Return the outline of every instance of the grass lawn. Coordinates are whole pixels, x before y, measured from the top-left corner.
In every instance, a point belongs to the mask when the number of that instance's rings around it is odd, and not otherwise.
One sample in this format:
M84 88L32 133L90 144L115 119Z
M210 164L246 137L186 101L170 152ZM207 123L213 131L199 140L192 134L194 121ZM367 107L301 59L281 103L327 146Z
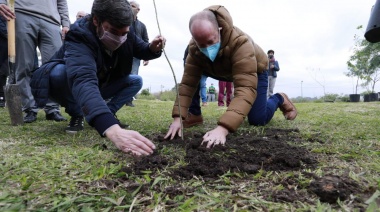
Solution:
M272 120L266 127L253 127L244 122L236 134L243 132L257 135L269 129L298 129L301 142L292 145L304 148L317 156L318 163L316 168L310 168L293 171L268 171L261 169L256 173L228 172L219 176L218 180L210 181L198 176L184 180L172 178L170 174L176 168L186 165L185 152L181 146L167 146L159 152L174 160L170 165L153 170L146 170L139 174L127 171L139 160L116 149L110 141L101 137L86 122L84 131L71 136L63 132L68 122L59 123L45 120L44 112L40 111L36 122L15 127L10 125L10 119L6 108L0 108L0 211L182 211L365 211L379 211L380 203L380 102L336 103L295 103L299 113L295 121L286 121L278 110ZM171 114L173 102L136 99L134 103L137 107L123 107L117 114L119 119L129 124L132 130L136 130L159 145L158 137L164 135L172 119ZM352 193L346 200L329 203L320 200L317 195L308 192L307 201L282 201L263 194L289 189L296 193L305 192L314 179L310 175L321 177L331 175L345 177L357 184L363 192L359 194ZM214 102L203 108L204 126L184 130L188 133L206 132L214 127L218 118L225 110ZM283 186L282 179L292 179L292 185Z

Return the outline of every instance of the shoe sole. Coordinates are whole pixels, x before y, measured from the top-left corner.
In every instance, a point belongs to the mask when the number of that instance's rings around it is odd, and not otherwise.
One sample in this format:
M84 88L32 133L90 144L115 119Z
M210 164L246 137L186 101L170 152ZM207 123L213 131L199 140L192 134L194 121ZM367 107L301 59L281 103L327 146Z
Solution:
M66 133L71 134L75 134L79 132L79 131L77 131L65 130ZM83 130L79 130L81 131Z

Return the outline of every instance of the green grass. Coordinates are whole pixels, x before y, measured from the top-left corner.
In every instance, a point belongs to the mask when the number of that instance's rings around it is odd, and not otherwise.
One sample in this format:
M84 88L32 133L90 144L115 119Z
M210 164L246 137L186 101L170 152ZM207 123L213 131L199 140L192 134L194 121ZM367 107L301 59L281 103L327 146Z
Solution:
M284 189L278 182L288 176L297 179L300 191L309 184L310 180L299 172L270 172L262 171L253 175L243 175L251 181L243 181L241 173L226 173L216 182L206 182L196 177L181 184L166 175L174 168L183 164L183 150L169 147L162 153L178 161L173 167L168 167L154 174L148 171L141 175L133 175L122 170L134 159L116 149L110 141L99 136L96 131L87 125L84 131L73 136L65 134L64 129L67 123L46 122L43 111L39 111L37 122L16 127L11 126L7 109L0 108L0 211L127 211L131 208L137 211L275 211L351 211L349 200L333 205L319 202L317 198L311 199L309 203L298 202L294 203L285 203L273 202L259 194L262 189L270 188L274 190ZM298 117L293 121L286 121L278 110L272 121L265 127L253 127L244 122L238 132L242 131L259 133L266 128L297 128L306 142L301 143L317 155L319 163L317 170L305 170L320 176L327 174L347 175L356 181L364 183L375 190L380 190L380 102L360 103L297 103ZM118 118L131 125L131 129L138 131L157 143L157 134L165 134L171 121L172 101L143 100L139 99L133 102L137 107L123 107L118 113ZM215 102L202 109L205 122L203 127L197 127L187 131L204 132L215 127L218 117L224 112ZM376 192L369 202L368 211L376 211L374 202L380 200ZM164 191L169 188L183 189L178 195L169 197Z

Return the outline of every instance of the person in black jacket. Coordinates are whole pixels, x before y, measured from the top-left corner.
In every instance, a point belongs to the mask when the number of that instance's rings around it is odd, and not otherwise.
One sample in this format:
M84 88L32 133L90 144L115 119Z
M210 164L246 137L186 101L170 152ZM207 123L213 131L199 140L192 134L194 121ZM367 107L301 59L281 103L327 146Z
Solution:
M120 108L142 88L142 78L138 75L130 75L132 66L133 56L147 61L160 57L166 41L163 36L156 36L151 43L145 42L134 35L133 27L129 28L133 21L133 12L127 0L95 0L90 15L80 19L70 26L70 30L65 38L64 44L61 48L53 57L51 61L43 65L33 73L31 87L38 105L43 105L47 98L53 99L60 103L71 117L70 123L65 131L69 133L75 133L83 129L83 115L89 124L97 130L100 135L108 138L121 150L125 152L131 152L136 155L147 155L152 153L155 147L152 142L137 132L123 129L124 125L119 122L115 115Z
M132 10L134 14L134 21L131 27L133 27L135 31L135 35L139 37L143 40L147 42L149 41L148 32L147 34L147 29L144 23L139 20L137 16L140 10L140 6L138 2L134 0L130 0L129 2L131 6ZM133 61L131 74L133 74L138 75L139 71L140 63L141 62L139 58L134 58ZM134 107L135 106L133 103L134 98L131 99L131 100L126 103L126 106ZM143 65L146 66L149 64L149 60L143 60Z

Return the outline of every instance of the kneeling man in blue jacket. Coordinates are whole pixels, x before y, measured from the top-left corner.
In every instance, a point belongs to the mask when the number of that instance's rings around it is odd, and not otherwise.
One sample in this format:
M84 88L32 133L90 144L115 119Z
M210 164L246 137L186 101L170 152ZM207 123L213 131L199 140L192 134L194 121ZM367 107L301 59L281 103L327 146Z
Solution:
M83 129L84 119L102 135L108 138L123 152L130 152L136 155L150 155L156 147L151 141L136 131L126 130L127 125L121 124L116 117L116 112L142 88L142 78L138 75L130 75L133 57L145 60L151 60L160 57L166 41L164 37L158 36L150 43L145 42L136 35L132 26L133 18L133 12L127 0L111 0L106 3L102 0L94 0L91 14L79 20L72 24L63 45L50 61L43 65L33 73L31 83L32 91L38 105L43 106L49 98L53 99L64 107L66 112L72 117L65 131L69 133L75 133Z

